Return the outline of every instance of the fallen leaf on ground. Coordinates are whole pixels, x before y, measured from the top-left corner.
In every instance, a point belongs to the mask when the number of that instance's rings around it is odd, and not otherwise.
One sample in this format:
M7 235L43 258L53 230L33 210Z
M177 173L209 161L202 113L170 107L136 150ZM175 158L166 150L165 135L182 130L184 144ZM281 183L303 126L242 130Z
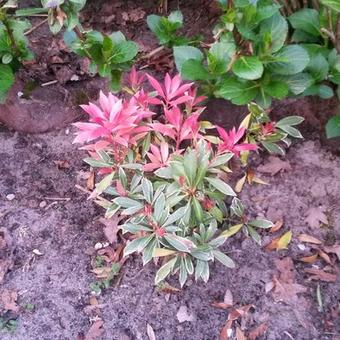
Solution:
M239 340L247 340L242 330L238 327L236 329L236 339Z
M334 274L328 273L320 269L311 268L308 268L304 269L304 271L310 274L312 274L313 275L308 278L311 280L318 280L328 282L336 282L336 275Z
M276 232L282 228L283 224L283 219L279 219L274 225L274 226L270 228L269 232L272 233Z
M229 308L233 306L233 297L231 291L228 289L225 294L224 297L224 301L222 302L213 302L211 305L214 307L218 308L225 309Z
M188 310L186 306L180 306L180 307L176 315L179 322L182 323L186 321L191 322L193 322L195 319L194 315L188 313Z
M114 216L109 219L104 218L100 218L99 221L101 223L105 226L103 230L106 237L108 241L112 244L116 242L117 240L117 235L120 229L119 228L119 224L120 218L116 216Z
M239 319L237 318L242 318L248 313L250 309L254 307L254 305L250 304L239 307L232 309L228 316L228 320L232 320L233 321Z
M55 160L57 161L53 161L56 166L57 164L57 168L60 169L69 169L70 167L70 163L66 160Z
M219 340L226 340L230 339L230 338L232 334L232 325L233 321L231 320L227 320L225 324L221 330L219 338Z
M291 170L290 162L286 161L282 161L279 157L269 156L268 161L269 159L268 163L259 166L257 169L259 172L266 173L270 174L272 176L276 175L278 173L283 170Z
M264 335L268 328L268 326L266 322L262 323L258 326L249 332L248 336L248 340L255 340L259 337L263 335Z
M307 263L314 263L318 257L318 253L308 256L300 258L299 261Z
M327 261L327 263L332 265L332 262L330 258L325 252L320 249L318 250L318 254L326 263Z
M287 249L292 237L292 233L290 230L282 235L274 239L268 244L265 246L265 250L271 251L274 250L280 250Z
M224 297L224 303L226 304L230 304L228 305L233 306L233 297L232 292L228 289L227 289L225 294Z
M102 320L98 320L93 323L85 336L85 340L95 340L99 338L105 330L101 327L103 327L104 323Z
M159 285L158 290L166 294L171 294L180 292L181 290L173 286L172 286L166 282L163 282L163 283Z
M324 251L328 253L332 253L336 254L339 260L340 260L340 245L335 245L331 246L324 246L322 247Z
M155 332L154 331L151 325L147 323L147 333L149 340L156 340Z
M307 234L301 234L298 236L298 240L301 242L316 244L322 244L322 241L321 241L314 237Z
M305 222L307 222L311 228L316 228L320 227L321 223L324 224L328 224L328 220L326 215L325 214L326 208L323 206L319 206L317 207L313 207L307 210L306 214Z
M19 310L19 305L18 307L16 300L17 302L18 295L16 291L7 289L4 289L1 293L0 299L1 307L6 311L18 312Z
M298 297L297 294L301 293L306 292L307 288L303 286L294 282L295 280L295 270L293 262L290 257L286 257L281 260L279 259L274 260L276 266L279 272L279 278L274 277L273 281L275 286L273 291L274 301L281 301L290 304L297 301Z

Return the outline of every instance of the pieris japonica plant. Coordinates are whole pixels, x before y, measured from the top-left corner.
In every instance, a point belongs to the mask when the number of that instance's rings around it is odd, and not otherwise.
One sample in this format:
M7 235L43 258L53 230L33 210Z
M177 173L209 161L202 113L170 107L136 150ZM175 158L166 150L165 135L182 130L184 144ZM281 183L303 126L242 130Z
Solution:
M89 115L89 121L76 123L77 130L74 142L87 144L81 148L87 150L90 156L84 160L93 167L98 168L98 173L103 176L90 196L106 208L106 218L120 215L120 228L129 240L124 251L124 257L135 252L141 253L144 265L153 260L160 265L154 283L159 283L171 274L177 273L182 287L189 276L194 274L196 280L200 278L207 282L209 275L209 264L215 260L232 269L235 265L233 260L219 249L230 237L242 228L233 222L238 215L244 219L244 213L235 213L240 203L228 180L231 171L229 163L232 158L238 158L245 152L258 150L258 144L247 141L247 128L241 127L228 132L217 126L218 137L209 134L213 126L207 122L200 121L199 117L204 108L201 104L205 98L197 96L192 83L183 84L178 74L172 78L167 74L163 85L149 75L141 75L133 69L129 77L129 86L124 88L128 95L122 99L111 94L107 96L100 92L99 106L93 103L82 107ZM247 219L247 228L270 228L273 224L266 220L255 220ZM146 79L154 91L148 92L143 85Z

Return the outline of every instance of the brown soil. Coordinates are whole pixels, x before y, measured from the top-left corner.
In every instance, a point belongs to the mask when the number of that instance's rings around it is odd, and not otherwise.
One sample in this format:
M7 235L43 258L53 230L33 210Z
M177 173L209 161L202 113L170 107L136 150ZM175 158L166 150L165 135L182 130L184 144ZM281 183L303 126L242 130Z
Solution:
M12 126L28 132L41 132L64 126L61 130L35 135L13 132L2 126L0 132L0 226L5 229L12 240L11 250L0 253L2 257L11 257L11 264L0 289L18 290L19 315L17 328L12 334L1 330L0 339L8 340L82 339L97 315L104 321L104 332L99 339L110 340L147 339L147 324L151 325L158 339L204 340L217 339L228 316L228 311L211 307L212 301L222 301L227 288L232 292L236 306L253 304L254 308L240 324L245 333L263 322L268 323L268 331L258 339L335 340L340 333L338 313L339 271L336 282L311 281L304 269L312 267L298 260L314 252L309 245L303 247L296 237L303 232L312 235L329 245L340 242L340 159L322 147L317 139L328 112L335 109L332 101L317 102L313 99L291 100L273 110L274 117L278 119L285 114L303 114L307 121L303 128L305 136L317 140L298 143L290 149L285 159L290 163L290 169L273 177L257 173L271 185L246 185L242 197L251 215L262 215L274 221L282 217L285 223L280 232L292 230L293 238L288 250L269 252L241 234L231 239L224 248L237 263L237 269L229 270L217 264L211 266L211 280L207 284L191 282L179 293L168 295L157 290L153 283L156 266L151 264L143 268L139 256L131 256L124 265L120 277L96 299L102 306L97 313L88 312L91 294L90 284L96 280L90 266L95 243L106 241L102 226L97 221L103 214L103 210L87 199L87 195L76 189L75 184L86 185L81 173L89 170L82 160L84 154L73 145L69 123L80 116L80 112L75 110L78 104L96 96L99 88L105 88L105 82L90 78L82 70L81 62L59 48L60 40L57 36L52 43L41 38L49 32L43 26L34 33L38 59L37 68L22 70L6 110L0 105L0 118ZM146 28L144 19L133 23L124 21L121 13L143 7L147 15L155 10L155 2L151 1L92 1L84 17L92 12L90 24L109 31L120 29L130 38L137 39L146 51L156 47L156 42ZM307 289L288 303L277 302L272 292L265 293L266 284L279 275L274 261L286 257L293 258L296 281ZM198 1L194 11L192 4L187 1L178 1L193 35L215 18L213 13L206 15L206 1ZM312 229L305 221L306 210L321 205L326 208L329 225ZM27 100L17 100L17 92L22 91L28 80L35 80L40 84L57 78L59 69L60 84L32 90ZM176 315L181 306L186 306L193 319L180 324ZM253 169L268 162L268 156L259 155L253 161ZM226 122L216 112L215 119L222 124L232 125L240 119L235 116ZM79 76L80 81L65 81L66 70L62 67L72 68L70 74ZM323 310L319 312L316 292L318 284L321 291ZM264 246L277 235L264 232L262 236ZM13 110L21 110L21 120L12 121ZM57 57L67 61L56 65L47 59ZM105 22L108 13L114 8L112 22ZM314 265L323 269L326 263L319 259ZM27 303L34 304L34 312L25 309ZM177 8L177 1L170 1L170 10ZM47 50L47 45L51 46L51 55L40 52ZM169 282L176 286L176 279Z

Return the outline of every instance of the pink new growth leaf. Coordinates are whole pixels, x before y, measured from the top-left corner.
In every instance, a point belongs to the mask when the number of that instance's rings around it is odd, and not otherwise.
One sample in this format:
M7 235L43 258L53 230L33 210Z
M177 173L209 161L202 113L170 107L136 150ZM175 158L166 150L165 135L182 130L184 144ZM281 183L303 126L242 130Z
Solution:
M151 152L148 152L147 155L151 162L144 165L143 168L144 171L153 171L157 169L162 167L167 166L169 158L169 146L167 143L163 142L160 145L160 149L154 145L150 145Z
M217 127L218 132L223 141L219 146L219 151L222 152L228 151L233 153L237 156L239 156L240 152L244 151L257 150L257 145L248 143L242 143L238 144L238 143L243 137L245 133L246 129L242 127L241 127L236 131L235 127L231 130L228 132L224 129L220 127Z

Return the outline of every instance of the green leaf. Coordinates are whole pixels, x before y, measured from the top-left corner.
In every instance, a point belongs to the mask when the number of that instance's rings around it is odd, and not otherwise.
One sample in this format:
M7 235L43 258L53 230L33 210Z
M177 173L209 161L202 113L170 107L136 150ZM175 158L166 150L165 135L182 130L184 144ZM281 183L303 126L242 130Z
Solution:
M130 61L137 55L138 51L138 45L132 41L123 41L113 47L112 55L109 60L111 63L115 63L117 64L126 62Z
M229 257L220 251L218 250L213 250L213 254L215 259L216 259L225 266L229 268L235 268L235 264L233 260Z
M176 66L179 72L181 72L182 66L184 62L190 59L194 59L200 61L202 61L203 57L203 53L197 48L190 46L176 46L173 48L173 52Z
M114 173L111 173L103 178L100 182L96 184L96 188L95 189L98 194L102 193L106 188L110 186L112 181L114 177Z
M1 76L0 81L0 102L3 102L5 99L9 90L14 83L14 75L12 69L7 65L0 64L0 72Z
M182 288L187 280L188 274L186 267L185 262L183 258L182 256L180 264L179 281Z
M161 17L157 15L150 15L148 16L147 17L147 24L149 28L152 32L156 33L159 28L160 23L161 19Z
M237 105L243 105L248 103L252 101L256 96L258 92L258 85L253 82L249 81L242 82L230 76L229 78L222 80L220 84L218 89L214 93L216 97L218 97L230 100Z
M157 196L159 197L154 197L155 202L154 203L154 208L153 215L154 219L158 222L160 222L161 218L165 208L165 196L163 192L162 192Z
M264 91L272 97L277 99L281 99L285 98L288 94L289 90L289 88L288 84L282 81L279 81L273 80L268 84L267 84L262 87Z
M327 138L331 138L340 137L340 115L336 115L338 116L335 116L330 119L329 120L326 125L326 134Z
M273 227L274 225L271 221L263 219L257 219L255 220L249 221L247 224L254 227L258 228L262 228L265 229Z
M288 116L278 121L275 125L280 128L283 126L293 126L301 124L304 120L304 118L300 116Z
M254 241L260 245L261 245L261 238L260 236L254 228L248 225L247 227L249 234Z
M54 8L58 6L59 6L64 3L64 0L41 0L42 6L45 8Z
M124 251L124 257L134 252L139 252L143 251L143 250L151 240L154 237L151 235L149 236L147 236L135 239L131 241L125 246Z
M143 206L141 203L141 202L134 200L128 197L118 197L113 200L113 202L116 204L124 208L128 208L135 207L142 208Z
M2 57L2 63L5 64L9 64L11 63L13 59L13 55L9 53L5 53Z
M227 164L230 159L234 156L233 153L227 153L220 155L214 159L213 159L209 165L209 168L214 168L223 165Z
M207 69L203 66L201 61L194 59L188 59L182 64L181 73L182 78L186 80L206 80L210 78L210 75Z
M173 247L177 250L181 252L190 252L191 249L195 247L194 243L188 239L178 236L174 234L167 233L164 235L164 239Z
M193 210L195 214L197 221L201 222L203 221L204 215L202 207L200 203L197 199L196 197L192 197L191 201L192 203Z
M329 66L328 62L324 56L320 53L316 55L312 56L308 65L306 69L312 76L315 82L319 82L323 80L327 77L329 70Z
M15 15L15 16L19 17L20 16L27 16L44 13L47 13L48 9L46 8L23 8L25 9L20 9L16 10Z
M170 225L176 222L184 216L186 212L187 208L188 207L180 207L182 208L178 208L175 212L170 215L166 221L162 226L165 227Z
M151 204L153 199L153 187L151 181L145 178L144 177L142 180L142 189L144 197L147 202Z
M336 12L340 13L340 4L339 0L320 0L321 4L322 4L329 7Z
M262 141L261 143L263 146L269 153L276 154L284 155L285 153L284 149L283 149L279 146L277 144L267 141Z
M271 52L276 52L281 49L285 42L288 32L288 25L286 20L283 16L278 13L267 19L263 21L260 26L260 35L263 36L266 34L270 34L271 40L270 48Z
M142 258L143 262L143 266L147 264L150 260L152 260L155 247L156 247L157 241L155 237L153 237L151 241L147 245L144 249Z
M236 196L236 194L230 186L219 178L212 178L206 177L205 179L215 188L226 195L232 196Z
M219 75L227 72L227 67L230 62L232 57L235 53L236 48L234 43L222 42L215 42L210 48L207 56L208 66L209 71L214 74Z
M191 149L189 149L184 156L183 161L184 171L190 185L193 185L195 181L197 170L197 165L198 167L197 160L196 152Z
M261 78L264 70L263 65L257 56L241 56L234 62L232 66L232 70L238 77L249 80L253 80Z
M304 70L308 64L310 60L308 53L304 48L298 45L288 45L284 47L274 56L277 61L269 64L268 67L272 72L284 75L291 75L296 74Z
M303 137L300 132L300 131L295 128L291 126L281 126L280 129L287 133L289 135L295 138L303 138Z
M235 234L242 228L243 224L241 224L243 223L232 226L228 229L222 232L218 237L218 238L222 237L223 238L228 238L234 235Z
M177 257L174 258L164 264L157 272L155 278L155 283L156 285L160 283L162 281L169 275L173 268L177 260Z
M297 73L299 74L288 76L281 76L277 77L279 81L280 80L286 83L289 87L289 91L295 95L301 94L302 93L313 84L313 78L307 73Z
M320 36L320 22L319 13L315 9L305 8L303 9L298 11L289 16L288 20L293 27L295 29L299 29L304 31L314 36Z

